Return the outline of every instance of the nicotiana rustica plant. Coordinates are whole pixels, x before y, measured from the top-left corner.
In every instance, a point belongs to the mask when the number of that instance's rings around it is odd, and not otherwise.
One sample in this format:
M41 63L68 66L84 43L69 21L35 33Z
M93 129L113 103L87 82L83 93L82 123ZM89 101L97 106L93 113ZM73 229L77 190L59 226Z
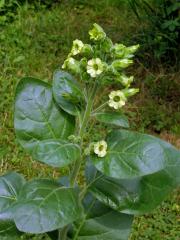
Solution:
M130 97L137 93L139 89L131 88L134 76L126 76L125 70L133 61L133 56L139 45L127 47L122 44L114 44L99 25L95 24L89 32L91 44L86 44L79 40L74 41L71 51L62 66L62 70L57 70L54 74L52 85L35 78L28 77L21 80L16 88L14 123L17 138L21 145L34 159L57 169L67 166L70 174L57 180L53 179L34 179L28 182L20 174L13 172L8 173L0 177L0 237L7 239L19 239L22 234L27 233L38 234L47 233L52 240L127 240L129 235L134 215L145 214L157 207L165 198L179 183L180 152L170 144L155 137L129 130L129 123L122 110ZM97 121L108 126L106 132L96 134ZM109 90L109 94L105 95L104 89L113 89L109 86L118 86L117 89Z

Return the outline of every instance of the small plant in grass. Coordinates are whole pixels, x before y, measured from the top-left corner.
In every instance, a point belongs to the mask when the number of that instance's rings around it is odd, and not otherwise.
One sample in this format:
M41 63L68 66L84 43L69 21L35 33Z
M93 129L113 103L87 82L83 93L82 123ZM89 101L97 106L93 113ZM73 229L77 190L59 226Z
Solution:
M74 41L71 51L62 66L63 70L57 70L54 74L52 85L35 78L28 77L21 80L18 85L16 90L14 120L15 131L18 140L22 146L34 159L57 169L69 166L69 175L56 179L34 179L27 181L18 173L10 172L0 177L0 236L10 239L12 237L17 239L24 233L38 234L47 233L51 239L72 240L110 240L123 240L128 239L134 215L147 213L157 207L169 193L173 189L178 185L179 181L180 152L170 144L152 136L128 130L128 120L122 111L129 98L139 91L130 87L134 77L125 75L125 70L133 61L133 56L139 45L127 47L122 44L113 44L99 25L95 24L89 32L91 44L86 44L79 40ZM96 127L96 121L105 123L108 127L106 138L99 136L98 142L92 134L88 139L87 135L91 128ZM78 183L82 165L85 166L84 176L86 181L82 184ZM114 89L104 96L104 89L113 84L119 85L118 89ZM100 100L106 96L106 102Z

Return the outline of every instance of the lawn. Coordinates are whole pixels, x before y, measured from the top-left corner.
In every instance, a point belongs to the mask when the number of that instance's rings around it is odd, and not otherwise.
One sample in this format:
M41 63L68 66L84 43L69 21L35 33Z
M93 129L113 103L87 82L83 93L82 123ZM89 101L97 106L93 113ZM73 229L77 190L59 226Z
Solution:
M34 76L45 81L51 81L53 71L61 66L71 46L72 41L77 38L88 42L87 35L88 30L94 22L102 25L110 37L116 42L131 43L138 44L133 40L133 36L138 32L139 24L136 18L133 14L122 1L108 1L102 0L97 3L93 0L88 3L81 1L62 1L48 9L41 7L37 9L26 5L19 7L14 21L1 27L1 31L0 38L1 42L0 49L0 175L9 170L15 170L23 174L29 179L33 177L51 176L56 177L65 173L66 169L64 169L59 173L55 171L51 168L35 162L21 149L16 141L13 126L13 103L15 87L20 78L27 76ZM129 70L134 73L137 80L136 84L141 90L139 95L130 104L126 110L132 123L132 128L140 130L142 132L150 132L163 138L171 142L180 148L180 129L179 125L180 121L180 106L178 101L180 94L180 80L178 76L178 72L173 72L174 65L167 69L162 64L155 68L150 68L144 63L137 60L134 67ZM161 206L152 213L145 216L135 218L132 232L130 240L158 240L162 239L169 240L178 240L180 236L180 230L179 226L180 222L180 196L179 191L175 191ZM34 239L32 235L23 239Z

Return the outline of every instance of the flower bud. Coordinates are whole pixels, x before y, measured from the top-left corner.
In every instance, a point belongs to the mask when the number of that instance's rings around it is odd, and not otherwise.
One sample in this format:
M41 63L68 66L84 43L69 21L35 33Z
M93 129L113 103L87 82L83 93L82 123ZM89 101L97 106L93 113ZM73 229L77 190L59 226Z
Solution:
M62 69L67 69L72 71L77 74L78 73L80 72L80 68L79 63L78 61L71 57L68 57L64 62L62 66Z
M110 38L106 37L104 41L102 42L101 46L103 51L107 53L111 52L111 50L113 46L113 44Z
M126 51L126 54L132 54L136 52L140 46L139 44L137 45L132 45L134 46L127 47L125 51Z
M131 64L133 63L133 60L127 59L121 59L113 61L111 65L113 65L111 66L117 70L124 68L126 68Z
M102 28L97 24L96 23L92 25L94 26L92 30L89 31L90 39L97 41L104 40L106 36L106 34Z
M123 86L128 87L129 87L132 82L133 82L134 78L133 76L128 77L125 75L121 75L118 79L121 83Z
M81 139L79 136L72 135L71 134L68 138L69 141L75 143L79 143Z
M125 96L128 97L132 96L139 92L139 89L137 88L129 88L131 89L126 89L122 90Z
M126 46L122 44L115 44L113 48L113 51L116 57L119 58L123 58L125 53Z
M93 54L93 50L91 45L89 44L84 44L82 51L82 54L86 55L84 56L89 56Z

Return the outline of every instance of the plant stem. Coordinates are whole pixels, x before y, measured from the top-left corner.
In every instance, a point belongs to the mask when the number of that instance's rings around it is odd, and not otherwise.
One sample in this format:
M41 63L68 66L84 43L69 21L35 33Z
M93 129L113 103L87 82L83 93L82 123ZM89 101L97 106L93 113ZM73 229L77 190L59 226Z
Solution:
M68 226L65 226L63 229L59 230L58 239L59 240L66 240L67 238L67 234Z
M108 101L104 103L97 108L92 112L92 116L93 115L100 110L101 110L107 105Z
M88 100L87 103L84 115L82 121L82 123L79 130L79 134L78 134L81 139L81 147L82 149L83 140L83 136L87 126L87 124L89 120L91 114L92 106L93 108L94 97L96 93L97 89L97 86L96 81L93 87L92 91ZM71 187L73 187L79 172L81 165L81 164L83 160L82 151L81 154L81 158L76 160L75 164L73 168L70 181Z

